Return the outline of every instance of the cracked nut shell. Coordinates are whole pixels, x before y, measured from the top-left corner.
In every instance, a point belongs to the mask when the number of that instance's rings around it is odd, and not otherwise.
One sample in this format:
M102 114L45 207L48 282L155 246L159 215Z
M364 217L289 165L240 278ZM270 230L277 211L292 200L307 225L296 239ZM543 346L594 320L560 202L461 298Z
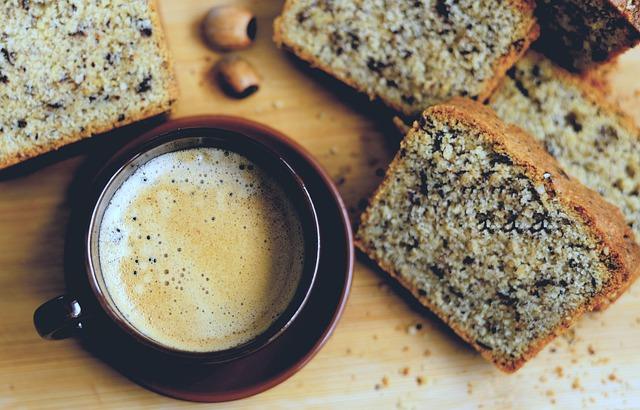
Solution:
M222 51L243 49L251 45L256 36L257 28L256 18L250 10L244 7L226 5L214 7L209 11L203 22L202 29L204 38L211 47Z
M255 93L259 89L260 83L260 77L251 64L246 60L236 56L222 58L215 66L216 75L223 90L228 94L234 97L243 98Z

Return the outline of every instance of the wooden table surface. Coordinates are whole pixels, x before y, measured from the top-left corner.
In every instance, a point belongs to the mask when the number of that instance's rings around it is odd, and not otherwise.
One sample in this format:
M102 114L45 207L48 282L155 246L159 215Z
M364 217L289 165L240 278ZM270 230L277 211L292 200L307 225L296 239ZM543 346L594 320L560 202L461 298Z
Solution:
M586 315L569 334L556 340L518 373L509 376L499 372L432 317L413 310L381 273L360 260L356 263L352 293L343 318L327 345L304 369L279 386L251 398L221 405L199 405L230 408L451 408L535 408L558 407L640 408L640 283L635 286L606 312ZM32 312L42 302L64 291L62 262L65 229L69 216L68 187L90 151L116 143L107 136L66 150L31 170L0 180L0 408L57 408L184 407L197 405L170 399L143 389L82 349L76 340L49 342L39 339L32 325ZM269 125L291 136L313 153L336 180L353 219L364 199L374 189L397 144L388 112L327 77L311 70L274 46L271 40L273 19L281 7L281 1L247 1L258 17L258 39L253 47L240 53L254 63L265 79L260 92L244 100L227 99L210 78L210 69L219 56L204 46L198 35L198 23L214 0L161 0L160 8L175 64L181 96L171 116L180 117L193 114L222 113L246 117ZM626 109L640 122L640 51L625 55L611 76L614 88L608 97L624 102ZM409 330L417 323L423 327L415 333Z

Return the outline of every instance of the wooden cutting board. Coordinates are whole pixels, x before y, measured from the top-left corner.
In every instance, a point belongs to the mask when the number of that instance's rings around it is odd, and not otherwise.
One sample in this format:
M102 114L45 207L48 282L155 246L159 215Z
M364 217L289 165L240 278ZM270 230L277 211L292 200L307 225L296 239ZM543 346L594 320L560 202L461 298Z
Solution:
M640 283L635 286L606 312L586 315L572 332L554 342L515 375L501 374L434 318L412 310L381 273L360 260L356 264L352 293L344 315L333 337L315 359L291 379L268 391L248 399L209 407L324 408L514 408L578 407L640 408ZM64 291L62 262L65 229L69 216L68 188L89 151L99 149L95 140L55 155L49 164L0 182L0 408L101 408L158 406L169 408L193 405L157 395L136 385L81 348L75 339L49 343L38 338L32 325L32 313L40 303ZM180 117L194 114L223 113L246 117L269 125L289 135L310 150L335 179L354 219L364 199L375 188L398 143L389 112L277 49L272 42L272 21L283 5L278 0L245 2L257 13L259 38L252 48L240 53L253 63L265 78L260 92L244 100L228 100L210 78L211 67L220 56L204 46L198 35L198 24L208 8L217 3L211 0L160 1L160 8L177 71L181 97L171 116ZM626 54L611 75L614 88L609 97L621 101L629 112L640 122L640 50ZM112 143L107 138L98 139L101 145Z

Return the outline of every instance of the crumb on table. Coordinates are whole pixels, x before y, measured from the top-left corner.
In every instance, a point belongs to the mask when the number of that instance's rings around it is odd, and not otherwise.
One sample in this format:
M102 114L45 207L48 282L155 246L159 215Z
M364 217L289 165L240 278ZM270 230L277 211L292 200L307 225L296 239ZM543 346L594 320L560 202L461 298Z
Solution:
M563 372L563 368L559 366L557 366L554 370L554 371L557 376L557 377L562 378L564 374Z
M581 387L580 380L577 378L575 378L571 385L572 389L576 390L581 389Z
M422 328L423 327L421 323L417 323L415 324L410 324L406 329L408 334L413 335L417 334Z

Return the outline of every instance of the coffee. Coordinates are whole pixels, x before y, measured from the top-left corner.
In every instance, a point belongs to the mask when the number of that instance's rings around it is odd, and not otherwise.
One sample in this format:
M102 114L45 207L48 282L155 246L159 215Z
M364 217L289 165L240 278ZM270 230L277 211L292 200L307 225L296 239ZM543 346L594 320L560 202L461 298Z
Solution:
M302 276L304 256L304 241L299 216L281 186L260 167L241 155L215 148L196 148L161 154L142 165L126 179L113 195L105 210L99 229L99 265L108 294L114 305L134 328L160 344L179 350L197 352L225 350L247 342L264 332L288 306L292 299Z

